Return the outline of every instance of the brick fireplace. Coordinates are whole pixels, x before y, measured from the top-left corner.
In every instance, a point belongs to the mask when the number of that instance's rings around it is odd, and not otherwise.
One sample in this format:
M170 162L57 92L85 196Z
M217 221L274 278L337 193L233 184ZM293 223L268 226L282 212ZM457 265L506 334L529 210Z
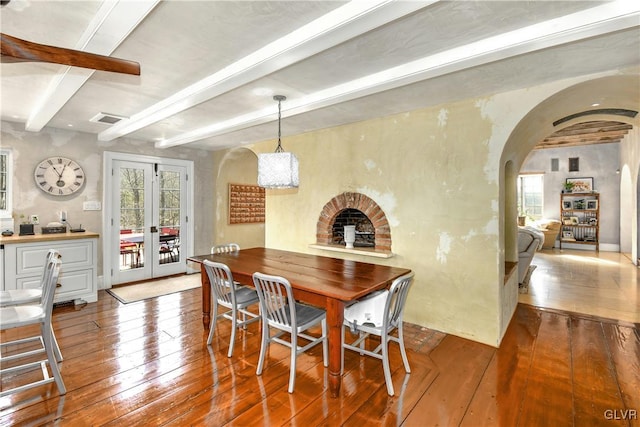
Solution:
M376 202L362 193L345 192L331 199L323 208L318 219L316 236L318 245L342 245L342 226L347 225L356 225L357 239L355 247L373 247L377 250L384 251L391 251L391 240L390 227L384 212Z

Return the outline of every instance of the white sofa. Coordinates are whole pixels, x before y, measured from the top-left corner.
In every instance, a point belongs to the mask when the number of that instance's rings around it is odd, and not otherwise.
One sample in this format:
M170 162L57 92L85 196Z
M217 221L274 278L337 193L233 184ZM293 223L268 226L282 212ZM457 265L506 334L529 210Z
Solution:
M518 281L520 285L525 287L528 286L529 277L536 267L531 265L535 252L542 249L545 239L545 235L539 230L533 227L527 227L519 227L518 234Z

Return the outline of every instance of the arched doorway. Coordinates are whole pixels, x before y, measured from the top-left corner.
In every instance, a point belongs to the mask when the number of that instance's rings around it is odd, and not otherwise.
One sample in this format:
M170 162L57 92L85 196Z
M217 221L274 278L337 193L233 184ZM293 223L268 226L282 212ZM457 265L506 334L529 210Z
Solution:
M589 120L607 121L611 120L631 124L633 128L620 146L620 164L622 169L626 164L636 175L631 177L632 185L621 187L620 200L630 200L631 213L620 214L618 219L635 230L631 235L631 248L637 255L638 247L638 175L640 160L640 154L633 146L638 144L640 118L637 114L632 117L616 115L613 110L618 109L637 111L640 97L636 76L611 76L583 82L560 91L540 103L525 116L514 129L505 145L501 160L502 187L504 191L501 195L503 203L503 235L506 261L517 258L516 232L511 230L516 230L515 208L508 206L516 198L508 193L516 186L509 181L518 176L513 170L518 171L531 151L539 141L559 130ZM574 114L581 112L591 113L588 119ZM594 103L598 103L598 112L594 113ZM563 123L557 123L560 118L568 118ZM621 225L620 232L625 229Z

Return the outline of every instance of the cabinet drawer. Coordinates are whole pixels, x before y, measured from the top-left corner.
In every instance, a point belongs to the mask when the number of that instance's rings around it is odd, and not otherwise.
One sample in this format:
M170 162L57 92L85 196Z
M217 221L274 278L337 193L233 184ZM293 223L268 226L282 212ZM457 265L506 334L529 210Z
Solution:
M91 241L72 241L74 242L57 243L53 246L60 252L62 263L62 271L78 268L85 268L93 266L93 246ZM38 274L42 272L46 256L52 245L25 245L16 248L16 275L30 274L28 275Z
M87 292L93 290L93 269L61 272L58 282L61 286L56 289L54 300L56 302L72 300L79 297L86 297ZM38 288L40 285L40 276L31 276L17 279L16 284L18 289L33 288Z

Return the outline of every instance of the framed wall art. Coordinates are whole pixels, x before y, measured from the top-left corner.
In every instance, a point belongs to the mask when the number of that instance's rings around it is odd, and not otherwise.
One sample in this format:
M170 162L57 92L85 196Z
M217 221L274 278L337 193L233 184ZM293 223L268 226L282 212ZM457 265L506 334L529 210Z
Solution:
M229 183L229 224L238 224L261 223L265 223L265 189L256 185L234 184Z
M585 178L566 178L566 183L571 183L575 184L572 190L573 193L589 193L593 191L593 177L587 177Z

